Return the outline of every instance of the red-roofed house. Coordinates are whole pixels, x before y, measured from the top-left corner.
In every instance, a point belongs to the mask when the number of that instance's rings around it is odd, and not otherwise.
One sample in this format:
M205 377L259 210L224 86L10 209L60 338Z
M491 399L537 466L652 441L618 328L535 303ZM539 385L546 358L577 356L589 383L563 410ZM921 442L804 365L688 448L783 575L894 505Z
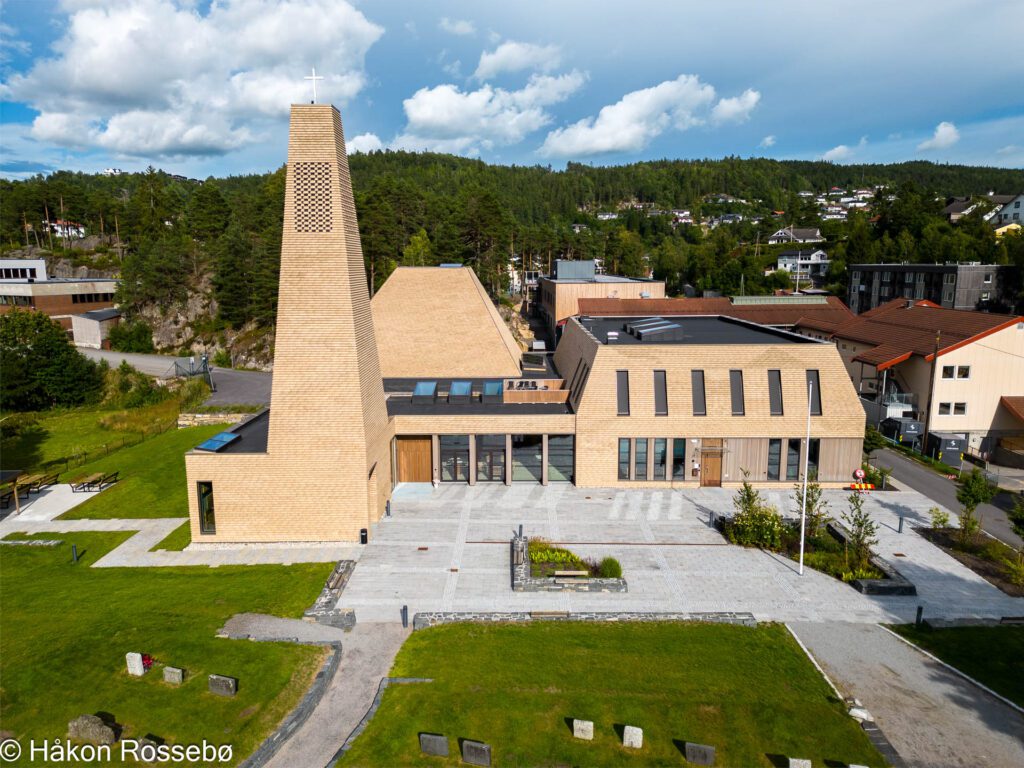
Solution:
M964 434L972 451L991 454L999 438L1024 434L1024 418L1012 407L1024 393L1024 317L942 308L931 302L897 299L830 327L810 318L799 322L795 330L834 340L857 390L865 398L883 404L887 416L909 416L926 423L927 432Z

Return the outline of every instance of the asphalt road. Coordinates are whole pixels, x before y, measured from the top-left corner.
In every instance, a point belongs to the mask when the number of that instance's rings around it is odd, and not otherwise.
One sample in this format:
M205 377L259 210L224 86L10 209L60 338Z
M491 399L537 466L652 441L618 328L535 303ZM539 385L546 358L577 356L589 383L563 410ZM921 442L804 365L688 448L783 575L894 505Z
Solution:
M921 493L941 505L954 512L958 512L961 506L956 497L956 483L890 449L885 448L874 452L871 460L876 466L891 467L893 476L903 484ZM1010 527L1005 510L1012 508L1013 499L1010 494L1001 493L989 504L982 504L977 510L982 520L982 528L993 536L1015 547L1021 546L1021 539L1015 535ZM974 466L965 462L964 471L969 471Z
M256 405L267 405L270 401L272 374L258 371L243 371L213 367L212 372L216 390L203 405L229 405L233 404ZM161 378L166 378L174 375L174 364L177 359L187 364L187 358L152 354L122 353L106 350L80 348L80 351L95 360L105 359L111 366L117 366L124 360L143 373Z

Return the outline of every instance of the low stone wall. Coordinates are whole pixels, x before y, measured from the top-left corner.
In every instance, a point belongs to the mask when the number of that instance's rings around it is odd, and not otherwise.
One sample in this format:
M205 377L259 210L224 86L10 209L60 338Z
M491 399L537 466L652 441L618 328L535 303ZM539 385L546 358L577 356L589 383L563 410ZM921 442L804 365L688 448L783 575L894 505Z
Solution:
M450 623L524 623L536 621L602 622L657 622L661 621L680 622L723 623L757 627L757 622L752 613L742 612L583 612L577 613L540 611L536 612L428 612L416 613L413 618L413 629L418 630Z
M902 596L912 596L917 595L916 586L903 576L892 563L874 554L870 560L871 564L884 573L885 579L857 579L850 582L853 587L863 594L874 595ZM843 543L847 542L851 536L850 532L842 523L832 520L827 525L828 530Z
M177 428L183 428L216 424L236 424L253 415L252 413L180 413L177 419Z
M538 578L530 576L530 565L528 547L529 539L524 536L515 535L511 541L510 550L510 559L512 571L512 590L518 592L561 592L565 591L593 593L624 593L629 590L624 578L580 578L572 577L558 578L554 577Z
M346 629L354 627L356 623L356 618L354 610L337 607L337 603L343 590L347 583L355 566L355 562L350 560L343 560L338 562L331 574L328 578L322 591L312 606L304 612L304 618L325 625Z

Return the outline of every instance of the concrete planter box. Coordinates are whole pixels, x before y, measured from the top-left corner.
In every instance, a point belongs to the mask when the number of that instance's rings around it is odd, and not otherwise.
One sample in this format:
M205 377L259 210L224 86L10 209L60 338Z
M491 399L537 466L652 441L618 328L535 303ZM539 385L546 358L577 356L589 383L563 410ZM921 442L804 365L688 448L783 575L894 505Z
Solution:
M510 560L512 572L512 590L518 592L560 592L564 591L594 593L624 593L628 591L627 582L622 578L578 578L552 577L538 578L530 576L530 565L528 549L529 538L515 535L510 543Z
M905 596L913 596L917 594L916 586L908 580L888 561L874 554L870 559L870 563L886 576L882 579L857 579L849 582L851 586L863 594L874 595ZM827 524L828 531L840 541L845 544L850 538L850 532L843 524L833 520Z

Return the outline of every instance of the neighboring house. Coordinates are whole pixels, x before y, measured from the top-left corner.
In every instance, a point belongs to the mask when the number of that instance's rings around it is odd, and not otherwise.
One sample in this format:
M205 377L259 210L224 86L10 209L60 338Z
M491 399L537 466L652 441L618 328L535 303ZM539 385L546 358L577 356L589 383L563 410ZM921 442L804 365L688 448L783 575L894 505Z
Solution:
M79 239L85 237L86 231L84 226L76 222L59 219L53 222L43 221L44 230L48 230L58 237L64 239Z
M865 312L896 298L923 300L951 309L983 309L990 304L1001 302L1005 297L1010 273L1006 266L986 265L974 262L939 264L854 264L847 267L850 277L848 304L855 313Z
M991 220L995 226L1001 226L1012 223L1024 223L1024 194L1017 195L1006 201Z
M1022 228L1022 224L1013 221L1012 223L997 227L994 231L995 238L1001 238L1007 235L1019 233Z
M825 238L821 234L820 229L816 228L802 228L789 227L779 230L770 236L767 241L770 244L803 243L813 243L824 242Z
M72 315L98 309L112 308L118 281L113 279L94 278L86 279L51 278L47 276L45 259L0 259L0 315L17 307L44 312L69 332L72 328Z
M796 282L808 281L817 285L824 283L831 261L825 251L821 249L806 249L804 250L790 250L784 251L778 255L777 264L777 270L789 272L792 279Z
M618 219L618 213L610 212L599 212L596 216L597 220L602 221L612 221Z
M1004 398L1024 396L1024 317L942 308L931 302L896 299L838 325L818 323L809 318L798 322L797 331L818 333L834 341L858 393L878 406L868 417L877 422L886 417L908 417L923 422L935 445L943 435L962 435L972 452L991 455L1001 438L1024 435L1024 421L1005 407Z
M947 199L947 204L943 210L942 213L950 223L955 223L961 218L969 214L977 208L978 202L974 201L969 197L955 197Z

